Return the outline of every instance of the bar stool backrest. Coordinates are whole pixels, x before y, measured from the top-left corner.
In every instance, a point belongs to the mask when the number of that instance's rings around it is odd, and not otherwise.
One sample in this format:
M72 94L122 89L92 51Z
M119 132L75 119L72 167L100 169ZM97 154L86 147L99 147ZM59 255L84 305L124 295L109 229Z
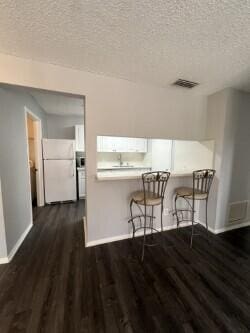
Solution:
M154 171L156 172L151 172L143 173L142 176L143 187L144 195L144 199L146 199L147 193L148 192L150 192L150 195L154 195L163 199L165 195L165 192L168 180L170 176L170 172L162 171Z
M215 173L215 170L211 169L204 169L202 170L197 170L193 172L193 196L194 198L194 193L195 191L199 191L207 194L208 197L210 189Z

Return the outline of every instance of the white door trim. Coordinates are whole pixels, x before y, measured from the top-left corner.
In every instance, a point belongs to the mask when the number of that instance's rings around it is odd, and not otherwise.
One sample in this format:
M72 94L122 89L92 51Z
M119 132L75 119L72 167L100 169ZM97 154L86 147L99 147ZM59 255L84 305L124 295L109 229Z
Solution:
M40 208L40 206L44 206L44 190L43 171L42 150L42 130L41 119L25 106L24 108L25 110L26 135L27 141L27 154L28 166L29 164L29 156L28 135L28 129L27 124L28 116L30 116L34 122L35 148L36 170L37 168L36 177L37 185L36 183L37 199L37 204ZM31 191L30 193L30 201L32 204ZM31 184L29 184L29 185L31 189ZM29 178L29 182L30 182L30 176Z

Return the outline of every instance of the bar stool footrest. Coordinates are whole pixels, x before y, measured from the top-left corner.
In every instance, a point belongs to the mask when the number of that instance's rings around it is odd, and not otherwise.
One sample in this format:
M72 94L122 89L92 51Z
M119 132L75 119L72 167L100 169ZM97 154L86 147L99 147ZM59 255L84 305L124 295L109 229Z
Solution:
M139 227L134 230L134 235L137 231L141 230L148 229L152 231L154 231L154 233L158 233L161 233L161 231L154 228L155 227L145 226L145 227L143 226L141 227ZM154 234L152 233L146 233L146 236L148 236L152 234ZM143 234L142 235L143 237Z
M145 217L145 215L143 214L140 214L136 215L132 217L128 220L128 223L132 222L133 223L135 219L138 219L136 218L140 219ZM146 215L147 218L151 218L155 219L157 217L150 215Z
M178 224L182 223L183 222L190 222L191 224L192 220L188 219L183 219L181 220L180 220ZM201 224L200 223L196 221L193 222L194 226Z
M188 212L192 213L192 210L190 209L176 209L178 210L174 210L172 213L173 216L178 214L178 212L182 213L183 212ZM194 209L194 214L196 212Z

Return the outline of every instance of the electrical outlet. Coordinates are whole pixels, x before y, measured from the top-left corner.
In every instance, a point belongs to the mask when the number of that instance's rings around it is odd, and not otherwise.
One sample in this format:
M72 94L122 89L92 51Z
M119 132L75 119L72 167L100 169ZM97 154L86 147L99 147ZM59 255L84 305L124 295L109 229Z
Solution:
M170 215L168 214L170 213L168 208L164 208L164 212L163 210L164 216Z

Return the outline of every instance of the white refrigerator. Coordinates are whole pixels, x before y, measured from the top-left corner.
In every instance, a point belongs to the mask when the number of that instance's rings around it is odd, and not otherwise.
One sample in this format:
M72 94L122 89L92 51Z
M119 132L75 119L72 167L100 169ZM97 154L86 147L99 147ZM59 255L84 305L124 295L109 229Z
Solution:
M43 150L44 172L45 201L47 203L69 201L75 201L77 197L76 190L76 173L75 150L75 140L70 140L43 139Z

